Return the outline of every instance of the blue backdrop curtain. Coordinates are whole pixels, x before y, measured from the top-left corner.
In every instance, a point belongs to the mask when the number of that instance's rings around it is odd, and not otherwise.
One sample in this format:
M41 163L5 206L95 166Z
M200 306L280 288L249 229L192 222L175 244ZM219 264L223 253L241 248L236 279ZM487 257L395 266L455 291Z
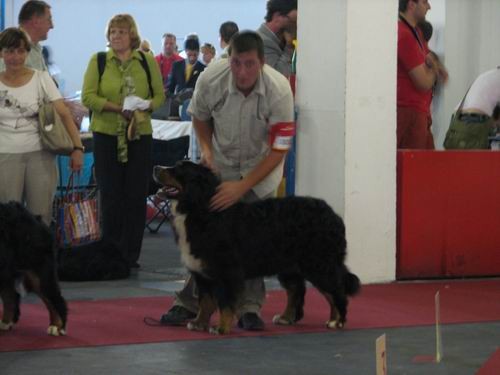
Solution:
M3 30L5 27L5 0L0 0L0 30Z

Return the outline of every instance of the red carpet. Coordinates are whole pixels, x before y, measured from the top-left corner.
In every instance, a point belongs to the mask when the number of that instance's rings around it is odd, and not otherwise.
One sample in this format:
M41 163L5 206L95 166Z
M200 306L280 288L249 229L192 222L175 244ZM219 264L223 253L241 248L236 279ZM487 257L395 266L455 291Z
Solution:
M123 344L132 344L220 338L206 333L192 332L183 327L151 327L144 324L142 319L146 316L158 318L171 306L172 297L150 297L146 298L115 299L94 301L69 301L69 314L68 337L50 337L45 334L48 323L48 315L43 306L36 304L23 304L20 323L11 332L0 332L0 352L10 351L51 349ZM449 281L445 282L372 285L364 286L362 293L351 300L346 330L358 329L414 326L434 324L434 295L439 289L441 297L442 324L500 321L500 279L487 281ZM271 321L273 315L283 310L285 305L284 291L275 291L268 293L267 301L263 310L263 319L267 324L264 332L247 332L234 328L232 334L224 337L243 337L277 335L299 333L328 332L324 325L329 315L327 304L315 290L309 289L306 297L305 318L299 324L290 327L274 326Z
M498 349L490 358L486 363L485 365L480 368L480 370L475 374L478 375L497 375L499 374L500 364L500 349Z

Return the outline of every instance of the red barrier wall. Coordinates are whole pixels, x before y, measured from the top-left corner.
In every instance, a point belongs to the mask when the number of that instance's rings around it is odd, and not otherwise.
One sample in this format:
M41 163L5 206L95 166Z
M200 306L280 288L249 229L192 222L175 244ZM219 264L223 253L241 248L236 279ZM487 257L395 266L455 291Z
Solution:
M397 279L403 279L500 275L500 152L486 151L409 151L398 151L397 256Z

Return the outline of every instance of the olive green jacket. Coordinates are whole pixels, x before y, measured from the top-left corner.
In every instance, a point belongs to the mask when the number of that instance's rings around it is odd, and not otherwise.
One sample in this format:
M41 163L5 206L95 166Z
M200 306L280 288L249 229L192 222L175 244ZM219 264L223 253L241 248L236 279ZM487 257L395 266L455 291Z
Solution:
M151 75L151 84L153 91L153 97L149 97L149 87L146 72L140 62L141 56L137 51L133 51L131 59L122 65L112 49L106 54L106 65L100 81L98 71L97 54L92 55L84 77L82 92L82 103L92 111L90 130L110 135L117 135L121 132L123 125L123 117L118 113L102 110L107 101L120 105L123 105L124 98L128 95L135 95L148 100L152 100L152 111L162 105L165 99L162 77L157 63L152 55L144 53ZM138 135L152 135L151 119L149 111L144 118L137 126Z

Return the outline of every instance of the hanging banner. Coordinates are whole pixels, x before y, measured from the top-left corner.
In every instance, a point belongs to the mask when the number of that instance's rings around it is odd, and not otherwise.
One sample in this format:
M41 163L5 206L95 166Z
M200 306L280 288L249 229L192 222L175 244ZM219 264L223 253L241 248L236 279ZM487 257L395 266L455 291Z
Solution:
M4 30L5 26L5 0L0 0L0 31Z

